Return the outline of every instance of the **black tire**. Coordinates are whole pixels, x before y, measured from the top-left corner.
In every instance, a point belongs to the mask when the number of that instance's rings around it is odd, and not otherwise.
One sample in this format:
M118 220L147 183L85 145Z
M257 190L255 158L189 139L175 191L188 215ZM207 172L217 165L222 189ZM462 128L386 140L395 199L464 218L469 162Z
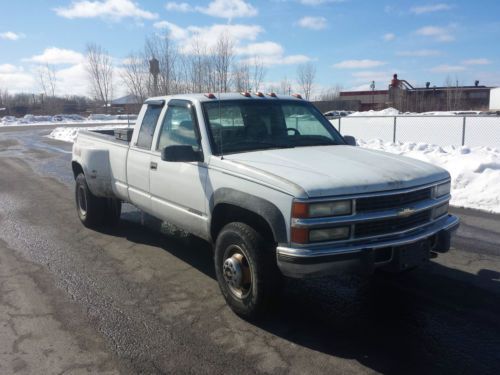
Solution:
M254 229L248 225L240 222L235 222L226 225L221 231L216 240L214 261L216 274L221 291L227 303L235 313L246 319L254 319L262 316L276 299L282 284L282 276L276 264L275 246L267 241ZM243 277L241 283L237 284L242 286L237 288L231 283L236 277L237 272L233 272L234 259L239 259Z
M85 176L82 172L76 177L75 197L77 212L80 220L86 227L94 229L116 225L119 220L121 213L121 202L115 199L98 197L93 194L88 187Z

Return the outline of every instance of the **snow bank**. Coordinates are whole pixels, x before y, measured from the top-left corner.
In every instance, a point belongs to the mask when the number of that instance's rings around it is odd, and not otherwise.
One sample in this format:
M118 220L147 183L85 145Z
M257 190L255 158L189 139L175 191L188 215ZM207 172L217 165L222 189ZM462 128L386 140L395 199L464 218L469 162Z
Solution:
M487 147L470 147L447 146L443 147L435 145L422 143L402 142L393 143L384 141L380 139L373 139L368 141L358 140L359 146L371 149L389 152L417 159L437 165L449 171L452 178L452 198L451 202L452 206L479 209L500 214L500 150Z
M59 127L54 129L48 136L49 138L71 143L74 142L80 130L110 130L118 128L122 128L124 127L123 123L118 125L97 126L91 127Z
M88 118L75 114L61 114L63 115L47 116L26 115L22 118L18 118L11 116L7 116L0 118L0 126L23 126L27 125L31 126L40 125L56 125L79 124L84 125L93 124L108 123L125 124L129 122L134 123L138 115L119 115L97 114L91 114Z
M347 116L350 116L348 117L365 116L396 116L400 114L399 110L398 110L394 108L390 107L379 111L372 110L359 112L354 112Z

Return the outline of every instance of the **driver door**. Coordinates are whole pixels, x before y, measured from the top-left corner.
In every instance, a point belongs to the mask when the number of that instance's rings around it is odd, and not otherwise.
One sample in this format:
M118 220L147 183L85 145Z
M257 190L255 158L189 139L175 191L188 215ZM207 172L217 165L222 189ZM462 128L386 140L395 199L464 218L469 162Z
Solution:
M170 162L161 160L161 152L165 147L175 145L189 145L196 151L201 151L200 134L195 109L189 101L175 99L170 101L158 134L156 143L151 158L150 181L151 204L153 213L161 219L174 224L202 237L206 236L208 225L205 203L205 185L207 178L207 165L203 162Z

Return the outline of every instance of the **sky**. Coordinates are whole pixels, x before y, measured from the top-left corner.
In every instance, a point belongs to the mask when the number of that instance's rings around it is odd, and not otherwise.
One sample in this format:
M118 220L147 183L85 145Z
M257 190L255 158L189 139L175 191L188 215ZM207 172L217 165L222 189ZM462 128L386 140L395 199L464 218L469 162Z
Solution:
M129 53L143 50L145 38L154 34L169 35L185 54L194 38L200 38L210 44L222 34L232 37L238 59L244 60L257 55L266 66L265 83L261 90L277 84L285 77L292 82L296 79L298 65L309 61L316 67L315 94L339 84L344 90L369 89L371 81L375 81L376 89L386 89L394 72L414 85L423 85L428 81L433 85L441 85L449 78L462 84L473 85L476 79L485 85L500 85L500 2L496 0L415 1L397 0L210 0L34 0L12 1L2 0L0 15L0 91L41 93L36 72L40 66L49 63L56 69L57 95L89 95L86 79L84 52L87 43L97 43L107 50L119 68ZM116 96L125 93L117 89Z

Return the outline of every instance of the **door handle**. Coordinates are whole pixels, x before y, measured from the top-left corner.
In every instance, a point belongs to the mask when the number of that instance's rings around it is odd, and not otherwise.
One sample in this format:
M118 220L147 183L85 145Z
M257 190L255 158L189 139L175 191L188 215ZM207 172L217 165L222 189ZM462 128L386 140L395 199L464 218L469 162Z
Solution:
M158 164L155 162L151 162L150 165L150 169L153 170L157 170Z

